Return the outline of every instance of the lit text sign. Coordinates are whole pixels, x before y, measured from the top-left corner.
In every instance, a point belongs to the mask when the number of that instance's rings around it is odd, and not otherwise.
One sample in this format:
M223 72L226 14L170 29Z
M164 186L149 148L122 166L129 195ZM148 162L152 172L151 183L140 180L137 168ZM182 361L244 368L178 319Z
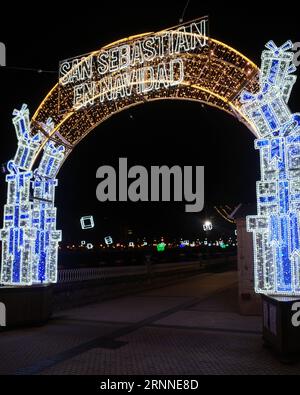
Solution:
M129 39L85 56L66 60L60 63L59 72L60 102L59 100L60 111L76 110L93 105L97 102L114 101L138 94L146 95L153 91L175 87L183 83L185 70L183 55L203 48L208 45L207 32L207 17L188 24L154 34L149 34ZM73 95L73 104L64 100L65 95L70 93L71 88Z

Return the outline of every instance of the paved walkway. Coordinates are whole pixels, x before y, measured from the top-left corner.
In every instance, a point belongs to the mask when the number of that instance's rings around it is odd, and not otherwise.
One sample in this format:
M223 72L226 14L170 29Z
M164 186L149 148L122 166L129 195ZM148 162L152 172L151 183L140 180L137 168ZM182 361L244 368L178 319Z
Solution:
M237 311L237 287L236 272L204 274L185 280L178 284L151 291L62 312L54 317L45 327L0 333L0 374L40 374L44 375L61 374L129 375L142 374L300 374L300 365L282 365L261 345L261 317L241 317Z

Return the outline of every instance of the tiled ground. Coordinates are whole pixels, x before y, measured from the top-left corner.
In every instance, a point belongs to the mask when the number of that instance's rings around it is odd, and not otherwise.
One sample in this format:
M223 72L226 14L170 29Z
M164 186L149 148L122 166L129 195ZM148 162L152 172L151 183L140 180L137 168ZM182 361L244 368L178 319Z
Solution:
M0 374L40 374L44 375L61 374L129 375L144 374L300 374L300 365L283 365L267 350L262 347L261 332L261 319L257 317L243 317L238 314L237 305L236 272L214 274L206 274L185 280L178 284L139 294L67 311L60 312L46 327L0 333Z
M129 375L140 374L159 375L218 374L241 374L245 375L254 374L300 374L299 366L282 365L270 356L268 352L262 348L259 336L208 332L193 330L166 328L152 328L146 327L120 339L129 343L118 350L113 350L94 349L44 371L43 374L84 374Z

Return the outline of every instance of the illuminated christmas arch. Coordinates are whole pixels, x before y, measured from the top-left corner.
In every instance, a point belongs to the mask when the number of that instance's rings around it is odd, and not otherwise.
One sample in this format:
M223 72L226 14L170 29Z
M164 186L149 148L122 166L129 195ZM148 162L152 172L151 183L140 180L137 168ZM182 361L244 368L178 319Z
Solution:
M111 102L99 103L87 108L76 111L70 105L70 111L59 111L60 103L72 103L73 97L73 91L72 86L65 90L58 83L47 95L32 118L31 126L33 131L41 130L41 126L50 117L54 123L55 127L45 141L51 139L64 144L71 149L96 127L114 114L139 104L150 101L171 99L172 100L188 100L197 101L220 109L240 118L256 136L255 127L241 111L241 104L239 100L239 93L245 88L254 93L259 90L258 79L259 69L252 61L231 47L219 41L213 39L209 39L206 47L190 52L179 55L184 63L184 81L174 88L162 89L143 95L135 94L129 97ZM126 44L131 45L146 37L154 37L154 32L124 39L109 45L89 55L94 56L99 52ZM168 61L175 59L178 55L168 56ZM155 65L160 59L154 59L150 64ZM160 32L156 35L161 35L165 32Z
M1 231L2 251L1 284L18 286L42 283L48 284L57 282L57 255L61 232L56 229L55 189L57 185L57 173L72 150L89 132L116 113L142 103L157 100L191 100L221 109L236 117L248 127L256 137L255 145L261 156L261 180L257 184L257 201L258 215L247 218L248 231L253 232L255 259L255 288L258 293L289 295L300 294L300 119L300 115L291 113L287 104L295 81L293 61L292 44L290 40L278 48L271 40L262 55L262 65L260 69L246 57L226 44L208 37L205 28L206 20L202 20L156 33L149 33L120 40L86 56L63 64L61 69L66 71L38 108L31 120L26 105L15 111L13 120L18 140L18 148L15 157L8 164L8 196L4 211L4 225ZM135 52L139 47L147 50L148 58L136 65ZM88 83L78 84L78 80L85 80L88 75ZM124 70L119 73L116 58ZM107 61L107 53L111 55L109 68ZM133 58L127 57L132 48Z

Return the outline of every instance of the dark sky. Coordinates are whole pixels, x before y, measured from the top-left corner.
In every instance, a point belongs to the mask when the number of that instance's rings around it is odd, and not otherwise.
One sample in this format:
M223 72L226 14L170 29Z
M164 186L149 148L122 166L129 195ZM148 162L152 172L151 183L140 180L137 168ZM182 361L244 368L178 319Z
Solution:
M111 234L116 237L121 237L121 230L128 226L141 236L166 234L172 236L192 237L201 233L201 220L212 215L221 232L228 226L212 210L213 205L236 204L240 202L255 202L255 183L259 178L258 154L253 147L254 138L244 125L240 124L229 115L208 107L203 108L197 103L161 101L137 107L117 115L94 130L73 152L64 165L59 175L59 188L57 193L58 227L64 231L64 240L80 239L86 236L80 231L79 218L83 215L94 215L97 229L88 236L95 237ZM69 5L41 2L34 8L19 5L8 6L2 14L0 30L0 41L6 44L8 69L0 68L0 128L1 132L0 163L4 163L14 155L16 141L11 121L12 109L26 102L32 114L49 90L57 81L57 73L38 73L34 71L15 71L13 67L31 68L57 71L58 61L97 49L117 39L144 32L155 31L177 24L187 1L154 1L98 2L84 2L81 6L73 2ZM128 157L130 165L182 165L204 165L206 182L205 195L205 211L200 214L185 214L183 204L119 203L104 204L97 202L95 192L97 183L95 177L96 169L102 165L116 165L119 157ZM260 11L254 2L241 3L236 8L213 7L210 2L191 0L185 16L186 20L210 14L210 35L236 48L258 64L265 43L271 39L280 45L288 39L300 42L299 13L282 12L269 15L264 10ZM4 175L0 176L0 215L6 196ZM299 82L294 89L293 97L290 104L293 111L298 111L296 100L299 96Z

